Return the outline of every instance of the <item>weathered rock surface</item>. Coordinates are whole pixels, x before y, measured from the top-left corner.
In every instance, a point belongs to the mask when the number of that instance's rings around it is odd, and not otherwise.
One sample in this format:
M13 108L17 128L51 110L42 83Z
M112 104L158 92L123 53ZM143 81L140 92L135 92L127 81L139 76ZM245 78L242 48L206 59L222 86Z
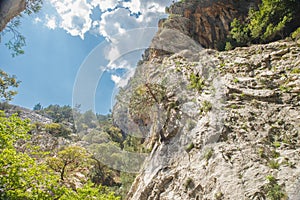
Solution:
M25 10L26 6L26 1L24 0L1 0L0 3L0 32L2 32L6 26L9 21L18 15Z
M53 120L45 116L39 114L29 109L22 107L5 103L1 103L0 105L0 109L2 110L9 116L13 114L17 113L20 118L24 120L25 119L31 119L29 120L33 123L38 122L44 124L48 124L53 122Z
M205 199L268 199L273 188L267 178L274 177L283 198L295 200L300 199L299 189L300 185L300 94L299 90L300 70L300 47L293 41L279 41L264 45L256 45L246 48L238 48L232 51L222 52L211 50L203 50L196 52L186 50L170 56L153 57L138 67L135 75L123 93L127 95L139 84L154 83L163 85L167 88L166 97L170 101L162 102L157 106L162 110L152 110L149 115L152 123L148 123L148 132L144 143L152 150L141 171L131 188L128 198L136 200ZM204 80L201 90L191 89L190 82L191 74L196 74ZM126 111L117 113L123 107L118 103L114 112L119 114L114 116L118 120L126 118ZM176 107L169 107L163 104L167 102L177 102ZM169 113L163 121L159 116L163 113Z
M234 18L243 19L247 16L250 7L256 7L262 1L258 0L251 1L241 0L185 0L185 1L174 3L168 10L170 14L170 18L162 23L161 24L161 28L169 28L178 30L192 38L204 47L207 48L217 48L224 40L228 34L230 29L230 24Z

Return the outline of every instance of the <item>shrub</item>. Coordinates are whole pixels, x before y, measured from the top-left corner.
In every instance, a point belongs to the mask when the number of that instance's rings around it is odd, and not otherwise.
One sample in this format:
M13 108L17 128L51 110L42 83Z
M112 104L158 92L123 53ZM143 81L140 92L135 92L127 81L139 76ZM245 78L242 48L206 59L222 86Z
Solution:
M201 93L205 85L205 81L204 80L199 74L191 73L190 76L190 83L188 87L190 89L195 89L200 93Z
M63 125L58 123L49 123L51 124L46 124L45 126L45 130L51 134L53 134L55 136L64 136L64 137L68 136L71 132L71 130L67 128Z
M194 144L192 143L191 143L186 147L186 151L189 153L194 147Z
M186 189L191 188L195 185L194 184L193 179L189 177L188 179L187 177L185 184L184 185Z
M275 169L279 169L280 165L278 161L274 160L270 160L268 164L270 168Z
M205 160L208 161L213 155L214 150L212 148L208 148L210 149L207 149L204 155Z
M206 100L205 99L202 103L202 107L200 109L200 114L209 112L212 108L212 106L211 102L210 102Z
M292 34L292 36L291 34L292 39L299 39L300 37L300 27L298 27Z
M281 200L284 196L285 198L286 194L284 190L282 188L277 182L276 178L274 176L270 175L269 175L265 178L269 181L268 182L264 187L264 189L268 198L271 200Z
M300 2L293 0L262 0L258 10L250 9L247 19L243 22L237 19L234 19L231 24L231 28L230 35L228 39L233 41L232 46L243 46L247 45L251 43L264 43L279 39L289 35L292 30L296 28L293 21L297 20L297 13L300 7ZM292 37L299 36L300 30L293 33Z
M232 42L227 41L225 45L225 50L228 51L233 49L235 47L230 43Z
M278 141L274 141L273 144L273 145L275 148L279 148L281 145L282 144Z

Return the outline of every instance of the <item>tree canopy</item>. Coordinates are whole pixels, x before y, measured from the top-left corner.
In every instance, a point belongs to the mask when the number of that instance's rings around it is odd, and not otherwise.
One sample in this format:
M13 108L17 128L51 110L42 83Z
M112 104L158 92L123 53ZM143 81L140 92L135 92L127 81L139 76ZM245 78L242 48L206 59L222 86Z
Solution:
M262 0L262 2L259 6L258 11L252 8L249 12L248 17L245 21L241 21L235 18L231 24L231 29L229 39L231 45L227 44L227 48L231 48L233 46L244 46L253 43L265 43L286 37L292 32L300 25L298 21L300 5L300 1L296 0Z
M12 76L8 74L2 70L0 68L0 97L2 101L8 101L12 100L13 96L14 96L18 93L12 88L15 88L19 86L20 83L21 82L16 80L16 76L12 75Z
M13 115L10 117L6 117L2 110L0 113L0 199L14 200L15 199L42 199L47 200L58 199L62 200L97 199L119 200L120 198L115 196L108 188L100 185L96 186L94 184L87 182L83 187L79 188L75 191L65 185L61 178L67 171L74 170L82 165L87 157L87 153L85 149L81 147L69 147L59 152L56 159L52 161L51 165L57 164L57 168L60 173L58 174L53 170L42 160L31 157L29 153L17 151L16 146L17 141L22 140L27 141L30 137L29 132L33 126L29 124L29 120L21 120L17 115ZM29 148L35 149L31 145Z

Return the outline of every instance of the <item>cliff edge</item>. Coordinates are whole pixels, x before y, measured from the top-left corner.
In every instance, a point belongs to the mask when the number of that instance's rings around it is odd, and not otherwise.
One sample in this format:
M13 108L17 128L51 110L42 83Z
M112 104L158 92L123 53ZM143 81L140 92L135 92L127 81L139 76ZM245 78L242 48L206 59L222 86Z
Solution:
M256 1L229 1L189 1L176 3L169 8L170 18L160 21L160 28L152 43L151 48L145 52L144 59L138 66L134 76L120 94L113 112L115 123L127 132L133 131L125 125L129 123L139 127L134 130L144 137L144 145L150 153L144 165L132 186L127 198L135 200L204 199L238 199L300 199L299 189L300 183L300 136L300 46L299 41L287 39L265 44L237 48L233 50L220 52L215 50L202 48L215 48L218 42L223 40L228 33L230 22L237 17L244 18L250 6L257 6Z

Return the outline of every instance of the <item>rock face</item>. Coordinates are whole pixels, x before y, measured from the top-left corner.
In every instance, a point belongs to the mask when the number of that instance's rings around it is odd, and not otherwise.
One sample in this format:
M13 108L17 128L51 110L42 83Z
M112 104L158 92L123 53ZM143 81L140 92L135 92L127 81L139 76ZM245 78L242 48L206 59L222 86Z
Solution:
M18 15L23 11L25 10L26 6L26 1L24 0L2 0L0 3L0 32L2 32L5 27L10 20Z
M129 192L127 199L138 200L163 200L176 199L180 200L229 199L240 200L287 199L296 200L300 199L300 153L300 48L297 42L285 40L263 45L256 45L225 52L220 52L202 47L216 48L228 34L230 23L236 17L243 18L247 15L249 7L256 7L260 1L240 1L228 0L224 1L186 0L172 5L169 9L170 17L159 22L160 28L149 49L145 52L144 59L137 68L135 75L121 93L113 112L115 122L126 133L140 133L135 136L144 137L143 143L150 153Z
M137 86L147 83L163 85L166 91L164 100L158 102L156 108L148 110L147 129L145 144L151 151L132 187L127 199L141 200L198 199L269 199L274 198L274 191L280 195L274 199L300 199L299 189L300 185L300 122L300 46L295 42L286 40L263 45L255 45L245 48L238 48L232 51L220 52L213 50L201 50L197 52L186 50L170 55L154 57L138 67L135 75L123 93L129 95ZM121 104L117 103L115 112L121 111ZM123 119L127 112L119 112L119 116ZM146 81L144 77L150 77Z
M256 7L262 1L258 0L251 1L241 0L185 0L187 1L178 2L172 5L167 9L170 14L171 18L160 25L164 28L169 28L176 29L180 31L189 36L206 48L218 48L227 36L230 29L230 24L234 18L243 19L247 16L250 7Z

